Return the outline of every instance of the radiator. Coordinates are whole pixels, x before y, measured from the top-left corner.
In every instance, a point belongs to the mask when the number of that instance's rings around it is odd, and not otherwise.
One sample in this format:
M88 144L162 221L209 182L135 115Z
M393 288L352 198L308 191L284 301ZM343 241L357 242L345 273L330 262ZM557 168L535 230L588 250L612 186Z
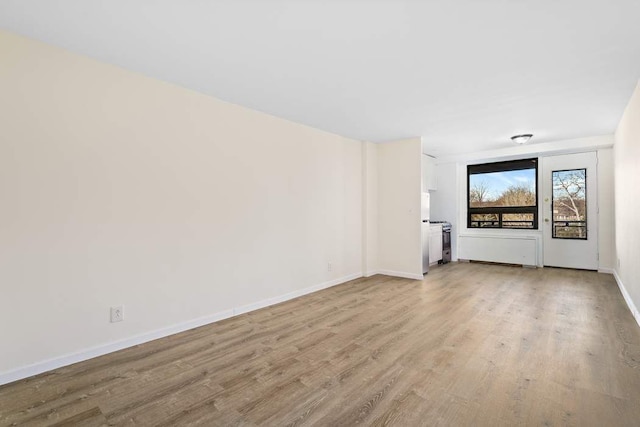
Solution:
M486 235L460 235L458 238L458 259L470 260L494 262L534 266L538 265L538 244L539 240L537 236L508 236Z

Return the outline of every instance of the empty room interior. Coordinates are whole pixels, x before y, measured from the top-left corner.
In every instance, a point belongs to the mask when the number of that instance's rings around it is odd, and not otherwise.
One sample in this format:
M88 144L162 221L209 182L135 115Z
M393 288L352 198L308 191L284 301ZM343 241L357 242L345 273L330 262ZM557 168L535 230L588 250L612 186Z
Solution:
M471 425L638 426L640 421L640 5L637 0L500 1L496 0L190 1L0 0L0 426L212 425L229 426Z

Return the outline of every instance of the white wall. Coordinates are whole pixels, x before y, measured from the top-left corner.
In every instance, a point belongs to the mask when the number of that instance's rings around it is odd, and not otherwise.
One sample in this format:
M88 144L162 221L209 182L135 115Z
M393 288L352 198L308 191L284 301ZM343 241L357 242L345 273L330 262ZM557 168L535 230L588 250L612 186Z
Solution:
M421 138L415 138L378 144L378 268L381 273L418 279L422 279L422 272L421 221L420 215L421 197Z
M453 162L441 163L436 165L437 187L437 191L431 191L431 220L447 221L451 222L452 226L451 238L452 252L452 260L457 261L457 241L458 231L460 227L459 220L459 215L457 199L459 193L458 182L457 164Z
M542 232L537 230L483 230L467 229L466 224L466 165L472 163L480 163L530 157L539 157L588 151L596 151L598 155L598 196L600 208L599 217L599 270L605 272L611 272L615 263L614 258L613 183L613 159L612 152L613 136L607 135L541 144L533 144L524 147L520 146L490 152L470 153L454 158L438 159L438 190L432 193L432 218L449 220L453 223L452 242L452 259L457 259L459 255L458 246L458 235L496 235L529 237L534 235L538 240L538 265L542 265ZM491 252L490 241L486 251Z
M638 166L640 162L640 83L636 88L619 124L615 137L614 155L615 163L615 223L616 227L615 244L618 261L616 269L616 275L627 302L640 325L640 314L638 310L640 306L640 222L638 218L640 211L640 171Z
M78 359L77 354L95 354L124 345L231 314L362 275L362 143L253 111L0 31L0 249L0 278L2 309L0 313L0 379L5 381ZM109 324L109 306L125 304L125 322Z

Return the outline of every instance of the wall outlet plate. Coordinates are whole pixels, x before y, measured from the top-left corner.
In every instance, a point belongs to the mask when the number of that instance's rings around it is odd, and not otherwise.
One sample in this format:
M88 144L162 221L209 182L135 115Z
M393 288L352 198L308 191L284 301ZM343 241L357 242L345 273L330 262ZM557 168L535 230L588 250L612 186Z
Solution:
M115 306L110 308L110 319L111 323L120 322L124 320L124 306Z

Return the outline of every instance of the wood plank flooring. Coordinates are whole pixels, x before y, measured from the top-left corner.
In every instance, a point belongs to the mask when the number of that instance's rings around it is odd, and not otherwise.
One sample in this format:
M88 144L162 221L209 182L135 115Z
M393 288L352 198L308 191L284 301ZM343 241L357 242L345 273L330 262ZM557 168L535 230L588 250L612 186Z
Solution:
M517 425L640 426L640 332L611 276L592 272L556 269L536 269L467 263L434 267L422 282L381 276L357 280L287 302L0 387L0 425L75 425L90 426L115 425L231 425L335 426L361 424L378 426L445 425Z

